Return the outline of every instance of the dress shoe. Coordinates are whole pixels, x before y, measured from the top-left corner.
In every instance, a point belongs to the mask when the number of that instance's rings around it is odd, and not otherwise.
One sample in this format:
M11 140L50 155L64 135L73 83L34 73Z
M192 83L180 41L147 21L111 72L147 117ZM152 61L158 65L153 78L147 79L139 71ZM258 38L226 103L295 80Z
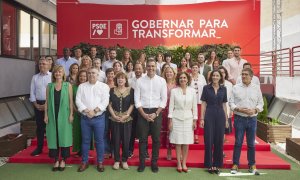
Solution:
M104 172L104 167L102 163L98 163L97 168L98 172Z
M214 168L214 173L218 175L220 174L220 169L216 168L215 170Z
M137 170L139 172L143 172L145 169L145 164L144 163L140 163L140 164Z
M188 168L183 168L182 171L186 173L188 173Z
M182 172L182 168L177 168L177 170L176 168L177 172L181 173Z
M212 174L214 173L214 170L211 168L209 168L208 171L211 175Z
M151 165L151 169L153 173L157 173L159 170L158 165L157 167L157 163L152 163Z
M31 154L31 156L36 156L42 153L42 150L38 148L34 150Z
M78 169L78 170L76 171L81 172L85 171L88 167L89 165L86 163L81 163L81 164Z

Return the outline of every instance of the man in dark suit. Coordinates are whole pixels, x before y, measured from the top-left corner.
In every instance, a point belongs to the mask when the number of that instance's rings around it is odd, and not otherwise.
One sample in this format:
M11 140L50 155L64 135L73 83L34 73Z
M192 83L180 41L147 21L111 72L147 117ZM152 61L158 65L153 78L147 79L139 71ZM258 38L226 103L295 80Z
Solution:
M199 68L199 73L202 74L205 78L207 82L208 78L208 76L207 78L208 72L212 70L210 66L204 63L205 59L205 58L204 54L200 53L199 53L197 57L197 61Z

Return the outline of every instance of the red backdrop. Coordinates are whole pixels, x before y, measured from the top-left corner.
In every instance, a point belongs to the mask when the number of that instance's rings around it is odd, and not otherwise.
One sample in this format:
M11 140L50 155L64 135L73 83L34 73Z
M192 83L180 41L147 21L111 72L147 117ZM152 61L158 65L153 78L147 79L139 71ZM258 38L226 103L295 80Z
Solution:
M188 46L208 44L220 44L224 43L233 44L237 44L241 46L245 58L254 64L258 64L259 56L245 56L250 55L259 54L260 50L260 1L253 0L225 2L213 2L185 5L115 5L85 4L79 3L75 0L57 0L57 7L58 51L60 55L63 47L70 47L81 42L86 42L106 46L113 46L117 44L130 48L142 48L147 45L162 45L170 47L180 45ZM171 21L183 20L181 25L171 27ZM151 27L144 27L152 21L157 23ZM157 35L154 37L155 32L158 33L163 30L161 36ZM143 27L136 27L139 25Z

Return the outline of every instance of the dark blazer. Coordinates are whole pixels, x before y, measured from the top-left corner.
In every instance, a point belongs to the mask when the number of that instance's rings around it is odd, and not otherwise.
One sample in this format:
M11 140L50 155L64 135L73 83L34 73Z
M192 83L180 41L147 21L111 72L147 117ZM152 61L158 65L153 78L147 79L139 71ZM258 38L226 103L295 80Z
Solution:
M205 64L204 65L203 74L202 74L205 78L207 83L208 81L208 77L207 76L209 71L211 71L211 67L209 65Z

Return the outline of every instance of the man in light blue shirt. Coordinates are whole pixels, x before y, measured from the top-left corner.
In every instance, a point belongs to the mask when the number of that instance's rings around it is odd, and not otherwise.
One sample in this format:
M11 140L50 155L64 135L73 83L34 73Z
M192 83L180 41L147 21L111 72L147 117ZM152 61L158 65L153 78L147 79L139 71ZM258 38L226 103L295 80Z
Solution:
M69 48L65 48L64 47L63 52L64 57L61 58L56 61L57 66L58 65L62 65L64 68L66 76L70 75L69 74L69 69L72 64L76 63L78 64L77 60L73 58L70 57L71 52Z
M44 135L45 131L44 114L45 107L46 93L47 84L51 82L51 72L48 71L49 62L43 57L39 59L39 73L34 75L32 78L30 90L30 100L32 103L34 107L36 123L37 127L36 131L37 139L37 148L30 154L33 156L39 155L42 151L44 143Z

